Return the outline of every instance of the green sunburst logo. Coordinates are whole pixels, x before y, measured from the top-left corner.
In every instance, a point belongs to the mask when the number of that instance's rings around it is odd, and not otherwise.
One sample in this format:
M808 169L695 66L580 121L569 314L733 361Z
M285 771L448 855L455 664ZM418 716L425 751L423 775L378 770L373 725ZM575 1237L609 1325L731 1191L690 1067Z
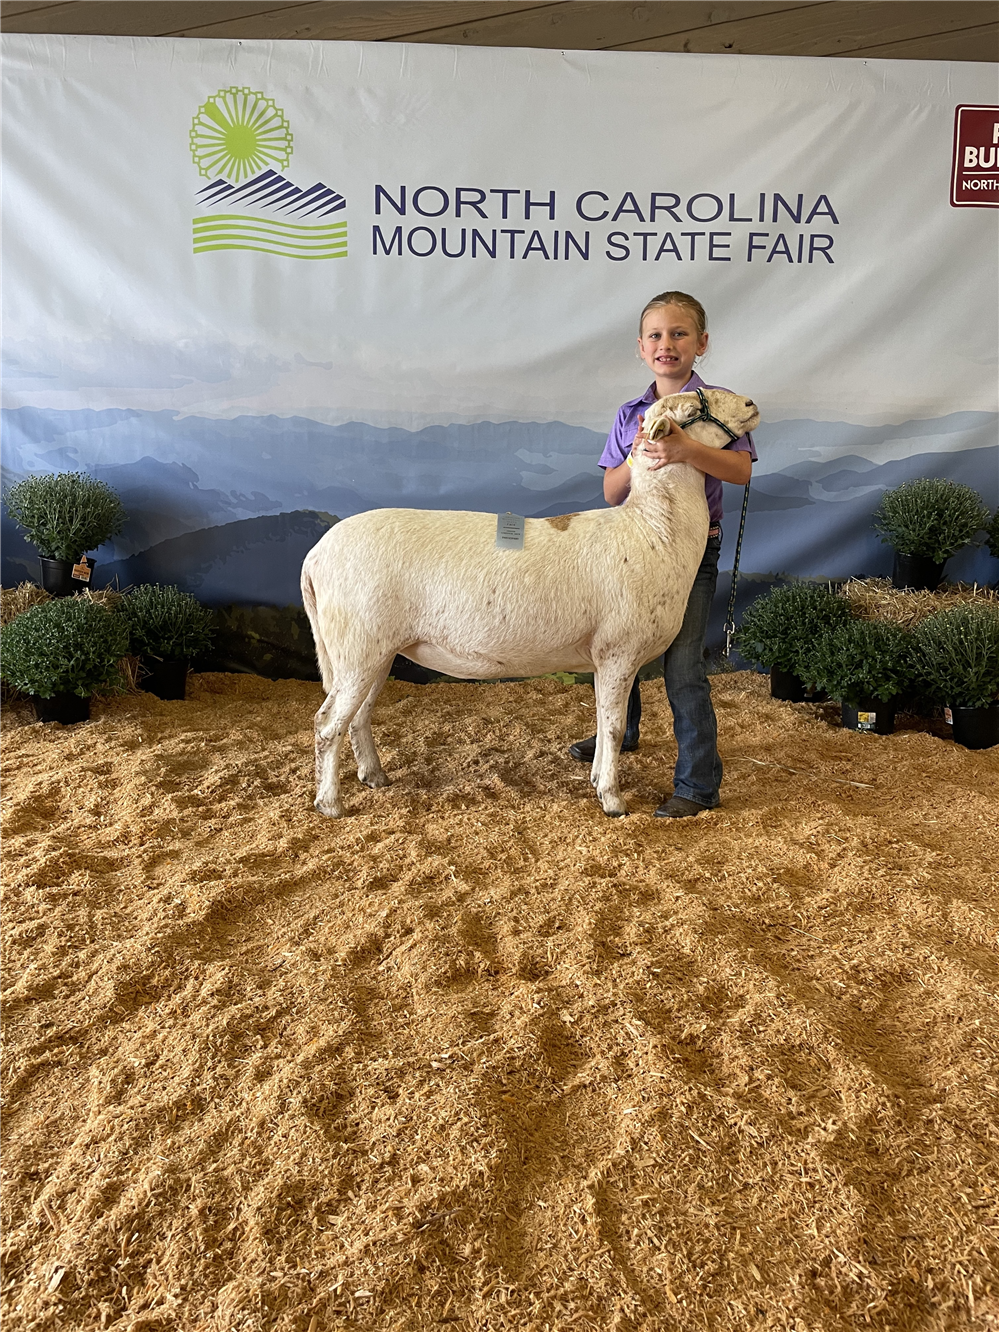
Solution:
M211 179L221 176L236 184L270 165L282 171L291 159L293 138L287 119L272 99L248 88L232 87L220 90L200 107L192 123L190 142L193 159L201 175Z

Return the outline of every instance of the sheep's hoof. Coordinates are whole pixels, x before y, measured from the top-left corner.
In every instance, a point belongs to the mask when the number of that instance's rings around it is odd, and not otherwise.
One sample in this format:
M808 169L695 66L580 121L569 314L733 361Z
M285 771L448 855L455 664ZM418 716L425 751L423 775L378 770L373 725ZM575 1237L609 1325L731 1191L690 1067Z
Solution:
M326 805L316 798L314 805L317 811L327 817L332 818L339 818L343 816L344 812L343 806L339 804L334 804Z
M371 788L380 788L387 787L390 783L388 777L382 770L371 775L364 775L358 773L359 780L364 784Z
M606 810L605 808L604 812L607 817L617 818L618 817L627 817L629 812L625 809L619 810Z

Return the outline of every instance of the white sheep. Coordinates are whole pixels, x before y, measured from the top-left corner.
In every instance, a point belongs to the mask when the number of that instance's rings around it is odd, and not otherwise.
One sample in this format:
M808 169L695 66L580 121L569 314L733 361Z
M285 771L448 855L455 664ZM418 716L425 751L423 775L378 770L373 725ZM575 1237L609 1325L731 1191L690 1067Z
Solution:
M530 677L554 671L594 671L598 738L590 777L606 815L625 815L617 772L628 694L639 667L664 651L676 637L706 544L709 522L703 474L683 462L654 469L641 453L635 457L629 498L619 507L526 521L523 550L497 549L495 513L382 509L360 513L333 526L304 559L301 584L327 698L315 717L317 810L334 818L343 814L339 780L340 749L348 727L361 781L374 788L389 784L373 742L370 713L398 652L432 670L463 678ZM757 425L760 416L752 401L717 389L662 398L646 414L646 429L654 438L669 416L703 444L718 448Z

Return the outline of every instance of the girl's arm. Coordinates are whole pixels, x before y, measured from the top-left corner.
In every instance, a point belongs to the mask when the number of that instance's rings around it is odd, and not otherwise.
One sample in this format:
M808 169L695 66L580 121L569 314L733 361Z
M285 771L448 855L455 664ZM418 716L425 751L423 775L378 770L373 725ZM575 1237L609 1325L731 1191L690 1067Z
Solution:
M624 502L630 492L631 474L631 469L626 462L616 467L604 469L603 490L605 500L609 505L616 506Z
M625 463L604 470L603 491L605 500L609 505L616 506L622 504L630 492L631 478L631 469L626 458ZM630 454L633 455L646 441L644 430L644 414L638 414L638 430L632 443Z
M632 451L642 450L653 459L652 470L676 462L686 462L702 472L725 482L743 486L751 479L752 459L748 452L711 448L700 443L670 420L670 434L650 442L642 429L643 418L639 417L640 429L635 438ZM605 469L603 484L604 497L607 503L616 506L624 502L630 492L631 470L626 461L618 467Z
M723 481L744 486L750 479L752 464L751 456L748 452L711 448L702 444L685 432L674 421L669 421L670 431L667 435L650 442L641 432L635 442L652 460L653 470L671 463L687 462L701 472Z

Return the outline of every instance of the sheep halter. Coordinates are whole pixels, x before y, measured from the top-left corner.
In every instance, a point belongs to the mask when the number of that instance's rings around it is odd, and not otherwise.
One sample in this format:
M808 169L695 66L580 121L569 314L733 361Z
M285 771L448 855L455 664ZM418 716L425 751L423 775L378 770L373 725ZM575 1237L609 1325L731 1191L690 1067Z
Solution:
M745 488L738 535L734 554L730 593L725 624L724 623L725 644L724 657L730 659L732 639L736 628L734 617L737 593L738 572L749 498L750 485L748 481ZM722 429L729 437L730 442L740 438L726 425L711 414L703 389L694 389L700 403L700 413L683 424L688 425L698 421L711 422Z
M750 485L748 481L745 488L738 535L734 554L730 593L724 630L725 638L724 657L729 660L731 653L731 644L736 628L734 617L737 593L737 585L739 565L749 499ZM740 437L724 423L710 413L706 397L701 388L694 388L700 407L700 413L684 422L684 427L700 421L713 423L724 431L729 437L730 443Z
M724 431L729 437L730 442L740 437L726 425L710 413L705 395L701 388L696 388L692 391L697 395L700 406L700 412L683 423L684 427L702 421L713 423Z

